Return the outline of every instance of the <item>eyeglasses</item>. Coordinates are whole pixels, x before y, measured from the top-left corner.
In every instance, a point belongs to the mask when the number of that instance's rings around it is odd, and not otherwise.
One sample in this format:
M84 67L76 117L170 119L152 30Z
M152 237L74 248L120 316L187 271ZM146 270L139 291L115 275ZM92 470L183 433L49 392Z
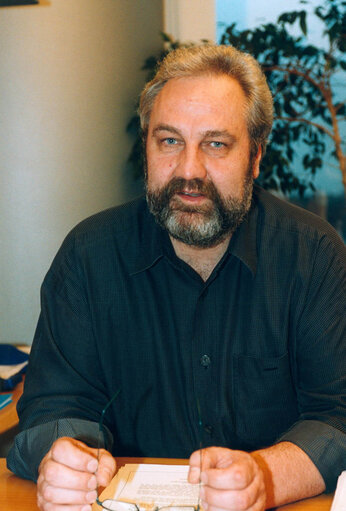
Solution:
M97 495L96 503L103 509L107 511L140 511L144 506L147 510L147 506L143 505L140 506L133 503L112 499L108 499L101 501ZM148 505L149 511L200 511L201 508L200 503L200 497L201 479L199 480L198 497L196 506L184 505L179 505L157 506ZM105 433L103 424L105 415L108 409L120 393L120 389L119 388L111 398L102 411L99 423L97 457L98 463L100 459L100 452L102 437L105 439ZM198 424L200 456L200 470L202 467L202 422L199 402L197 399Z
M111 500L110 499L100 502L97 498L96 503L104 509L108 511L141 511L141 508L136 504L129 503L121 501ZM167 506L150 508L150 511L199 511L200 507L199 504L196 506Z

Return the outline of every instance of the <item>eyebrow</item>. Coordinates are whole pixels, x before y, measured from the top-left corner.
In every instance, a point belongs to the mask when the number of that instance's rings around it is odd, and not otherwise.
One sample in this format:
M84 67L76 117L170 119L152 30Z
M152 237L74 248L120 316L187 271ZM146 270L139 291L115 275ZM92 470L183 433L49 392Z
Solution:
M236 137L234 135L230 134L228 130L208 130L204 132L201 132L201 135L206 138L217 138L221 137L226 138L231 141L235 141ZM181 132L179 130L172 126L164 124L159 124L153 131L153 135L155 135L160 132L163 131L167 131L173 134L175 134L181 136Z
M209 130L205 132L203 132L203 135L207 138L220 138L218 137L226 138L231 141L235 141L236 139L236 137L230 133L229 132L228 130Z
M153 135L155 135L159 132L163 131L167 131L174 134L179 135L181 135L180 131L172 126L164 124L159 124L153 131Z

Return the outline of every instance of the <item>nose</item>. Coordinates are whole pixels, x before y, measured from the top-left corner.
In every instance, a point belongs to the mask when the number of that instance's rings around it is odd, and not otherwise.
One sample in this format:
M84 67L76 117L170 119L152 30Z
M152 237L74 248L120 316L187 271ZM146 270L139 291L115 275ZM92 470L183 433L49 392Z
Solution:
M203 160L198 148L192 147L187 147L181 152L178 164L175 169L175 176L185 178L183 179L190 180L195 178L206 179L207 171Z

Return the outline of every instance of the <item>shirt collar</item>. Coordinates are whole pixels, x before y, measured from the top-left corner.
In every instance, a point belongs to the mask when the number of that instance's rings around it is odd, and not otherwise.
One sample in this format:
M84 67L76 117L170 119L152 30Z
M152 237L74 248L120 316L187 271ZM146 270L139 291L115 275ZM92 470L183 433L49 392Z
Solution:
M130 264L130 274L132 275L146 270L153 266L164 254L164 241L165 237L168 238L168 234L158 225L146 206L140 220L141 224L140 233L141 238L136 256Z
M242 261L247 266L255 277L257 266L257 234L258 208L256 199L254 195L251 208L248 214L242 223L232 235L228 249L228 252Z
M141 243L136 257L132 262L130 270L131 275L144 271L155 265L164 255L168 255L172 253L173 248L167 232L158 225L150 212L146 208L142 218L141 239ZM253 199L252 205L248 214L242 223L232 236L228 249L228 252L242 261L255 276L257 267L256 230L257 225L258 211L256 200Z

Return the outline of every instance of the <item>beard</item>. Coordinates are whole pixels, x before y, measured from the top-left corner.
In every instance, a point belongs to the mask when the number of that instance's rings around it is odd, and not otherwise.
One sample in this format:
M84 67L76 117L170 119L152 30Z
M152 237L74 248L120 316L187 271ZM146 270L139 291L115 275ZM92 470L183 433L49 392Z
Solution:
M252 166L249 166L249 170L244 181L243 193L241 198L231 196L222 197L215 186L213 182L202 180L198 178L187 180L183 178L173 178L163 187L157 190L150 190L146 178L146 196L149 209L160 226L167 230L172 237L188 245L204 248L215 246L224 240L228 235L232 234L243 221L251 206L253 186ZM203 194L208 200L202 205L184 204L176 194L183 191Z

